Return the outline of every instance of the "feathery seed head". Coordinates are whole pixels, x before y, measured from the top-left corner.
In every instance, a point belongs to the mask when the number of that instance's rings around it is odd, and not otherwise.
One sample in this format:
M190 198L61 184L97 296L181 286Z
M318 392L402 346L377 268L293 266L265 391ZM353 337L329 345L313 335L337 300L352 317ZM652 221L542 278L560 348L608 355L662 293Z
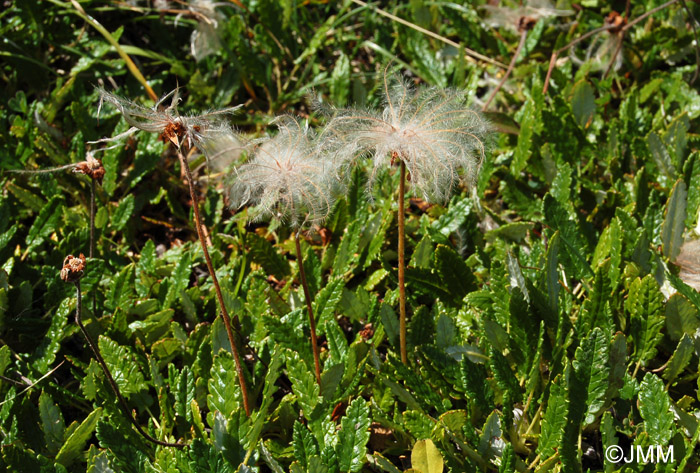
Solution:
M247 204L255 205L252 218L260 218L268 215L288 222L295 228L308 224L320 223L326 218L332 205L331 189L334 176L334 170L330 163L321 159L314 141L314 131L294 117L287 116L276 119L279 132L274 137L258 140L251 160L237 169L229 192L233 207L241 207Z
M563 10L554 8L550 0L528 0L525 4L515 8L508 8L503 6L485 5L481 6L480 8L490 13L486 21L487 25L494 27L504 27L513 30L521 31L524 29L528 30L532 28L539 19L557 16L568 16L574 13L572 10Z
M222 123L216 126L208 128L202 132L197 146L202 152L207 159L208 167L215 172L223 172L233 163L237 161L245 148L245 141L228 125Z
M361 156L368 155L373 159L374 168L370 181L370 187L377 170L390 165L397 159L404 161L414 190L420 192L426 200L446 201L455 185L461 180L470 183L474 181L485 152L484 139L490 127L479 113L465 106L465 93L457 90L428 87L414 88L401 79L394 79L392 87L388 85L390 79L385 76L385 104L382 111L344 109L339 110L329 123L321 139L332 151L340 162L351 163Z
M201 115L180 115L177 109L180 99L178 89L173 90L158 101L152 108L148 108L99 88L100 96L100 108L103 102L107 102L117 108L131 128L118 136L97 141L97 142L116 141L139 130L160 134L161 139L165 142L171 141L176 148L197 146L211 160L212 155L221 153L226 146L222 143L238 143L235 133L231 127L224 123L222 117L237 110L240 106L207 112ZM162 105L170 97L170 105L163 107Z
M217 6L224 4L218 3L211 0L194 0L190 3L189 8L195 15L198 21L197 27L192 33L190 42L191 46L191 53L197 62L220 49L221 45L220 33L221 25L225 22L226 18L221 12L217 10Z

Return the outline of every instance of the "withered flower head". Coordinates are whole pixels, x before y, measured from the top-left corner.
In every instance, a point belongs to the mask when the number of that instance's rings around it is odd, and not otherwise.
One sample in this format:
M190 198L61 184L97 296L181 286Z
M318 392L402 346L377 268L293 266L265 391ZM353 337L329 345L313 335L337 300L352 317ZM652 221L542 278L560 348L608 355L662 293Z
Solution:
M77 282L83 275L86 264L86 260L84 254L81 253L78 257L71 255L66 256L63 263L63 266L60 272L60 278L65 282Z
M81 173L87 175L96 181L101 184L103 178L105 174L105 170L100 160L95 158L91 153L88 153L85 161L76 164L73 172Z
M198 115L180 115L177 108L180 99L178 89L174 90L160 99L152 108L148 108L99 88L100 96L100 108L103 102L108 102L117 108L131 128L124 133L114 137L101 140L97 142L115 141L141 130L154 133L158 133L164 142L171 141L176 148L195 146L203 150L207 148L205 144L214 134L218 139L223 131L233 133L232 129L223 124L223 116L237 110L240 106L211 111ZM170 105L163 107L163 103L171 97Z

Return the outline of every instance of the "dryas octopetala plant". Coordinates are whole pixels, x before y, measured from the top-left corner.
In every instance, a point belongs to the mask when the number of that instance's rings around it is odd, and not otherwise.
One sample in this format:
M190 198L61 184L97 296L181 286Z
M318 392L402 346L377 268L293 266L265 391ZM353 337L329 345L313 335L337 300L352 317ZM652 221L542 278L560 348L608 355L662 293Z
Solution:
M208 250L199 211L198 202L189 163L183 152L195 146L208 157L212 158L212 153L221 153L222 144L238 142L232 128L222 120L224 116L234 111L239 107L234 107L221 110L211 111L201 115L180 115L177 109L179 102L179 94L177 89L164 96L151 109L100 89L100 107L103 102L110 103L118 109L131 128L118 136L99 140L101 142L113 142L140 130L159 134L163 141L172 143L175 147L182 168L185 172L192 201L197 233L216 294L223 321L231 347L241 388L245 414L250 415L251 411L246 381L240 358L240 351L220 287ZM171 96L171 104L165 108L162 104ZM233 322L238 326L238 317L234 314Z
M465 91L422 86L416 88L398 76L391 77L386 71L383 79L384 103L381 109L362 109L354 108L330 110L332 117L322 135L323 144L342 167L351 165L364 157L369 157L374 165L369 181L370 188L378 170L398 164L400 171L398 195L398 272L400 311L400 347L402 362L407 363L406 333L405 255L404 242L405 183L408 177L413 192L429 201L446 202L457 185L461 182L471 185L474 181L485 153L485 139L490 127L481 114L467 107Z
M273 138L263 138L257 142L250 161L236 169L229 194L234 207L239 208L247 204L252 205L251 213L254 219L268 216L288 223L293 228L297 261L309 319L316 380L321 383L320 359L311 296L304 271L303 258L299 238L301 227L321 223L328 215L333 203L333 192L337 179L335 163L325 158L315 139L315 134L308 124L290 116L276 118L278 132Z

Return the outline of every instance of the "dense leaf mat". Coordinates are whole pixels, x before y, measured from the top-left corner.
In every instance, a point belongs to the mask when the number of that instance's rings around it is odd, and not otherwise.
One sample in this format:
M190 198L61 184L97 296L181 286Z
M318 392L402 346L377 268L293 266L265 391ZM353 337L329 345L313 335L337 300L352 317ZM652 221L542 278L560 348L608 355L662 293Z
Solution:
M51 173L3 173L0 177L0 470L12 472L346 472L607 471L695 471L700 467L698 377L700 295L697 291L700 190L700 165L694 21L700 14L697 2L559 1L556 16L540 1L536 12L508 2L496 9L439 1L340 2L273 0L210 2L5 1L0 16L0 170L36 171L68 166ZM190 215L192 203L175 152L155 134L133 134L98 154L106 173L96 189L95 250L81 281L83 320L139 425L158 440L187 443L185 448L157 447L140 437L125 415L74 321L76 289L59 278L63 257L89 252L91 179L70 169L105 144L86 143L128 131L129 126L113 107L99 105L97 85L151 107L155 98L180 86L182 113L244 105L229 121L248 140L276 130L272 118L288 112L322 128L327 118L310 104L380 108L385 68L411 82L465 90L476 110L494 92L514 54L521 34L509 25L531 15L514 69L485 112L493 132L476 183L458 188L447 205L430 204L414 193L406 214L408 365L399 356L396 210L398 172L379 171L369 191L370 163L354 167L328 219L303 233L301 243L321 348L321 384L317 384L292 230L276 220L248 220L248 209L231 209L227 191L246 152L208 163L195 153L190 156L211 253L228 310L235 316L254 412L246 417L229 343ZM611 26L566 49L568 43L605 24ZM470 57L472 49L491 59L491 63Z

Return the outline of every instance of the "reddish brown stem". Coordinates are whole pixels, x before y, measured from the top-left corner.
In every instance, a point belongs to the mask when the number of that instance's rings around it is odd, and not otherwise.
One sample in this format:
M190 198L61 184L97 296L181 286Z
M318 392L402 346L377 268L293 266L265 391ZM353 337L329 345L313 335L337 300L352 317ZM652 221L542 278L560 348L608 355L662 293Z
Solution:
M315 319L312 308L311 297L306 278L298 232L296 232L294 237L296 247L297 259L301 282L303 289L308 313L311 333L311 341L314 359L316 379L320 387L321 382L320 357L317 340Z
M95 217L96 209L95 196L96 190L95 179L91 178L90 208L90 212L89 247L89 257L92 258L94 257L95 240Z
M499 83L489 97L487 101L483 106L482 111L486 111L498 92L502 87L508 78L512 71L523 47L527 36L527 30L523 29L521 33L519 42L508 67L503 77Z
M96 187L95 178L91 177L90 211L89 255L91 259L94 257L95 241L95 225L96 203ZM92 307L93 315L97 318L96 305L96 293L95 288L93 288L92 295Z
M576 39L559 49L553 52L551 57L550 64L546 77L543 89L543 94L546 94L548 87L549 81L556 57L566 50L591 36L601 32L618 28L618 25L610 24L592 30ZM665 3L649 10L629 22L620 29L620 33L623 34L629 29L651 15L679 1L680 0L670 0Z
M240 359L238 345L232 330L231 321L224 302L220 286L208 251L204 234L202 230L203 226L201 219L194 187L193 178L187 160L182 152L178 151L178 157L187 179L192 201L192 206L194 211L195 223L199 239L205 258L208 270L211 276L224 324L231 347L242 394L244 408L247 415L251 414L246 380Z
M568 49L590 37L601 32L617 28L617 25L606 25L590 31L579 37L573 40L569 43L561 48L553 52L550 61L549 67L547 72L543 89L543 94L547 95L546 94L548 87L552 71L557 58L560 54Z
M76 313L75 320L81 331L86 339L88 344L94 355L96 360L102 369L110 386L117 397L121 408L125 416L129 419L131 423L144 438L153 443L161 446L182 448L187 444L165 442L154 438L146 432L142 428L133 416L129 407L110 371L106 363L99 352L98 346L93 340L82 323L81 315L82 303L82 298L80 284L79 280L75 282L77 296L76 303Z
M399 291L400 319L400 350L402 362L407 365L408 361L407 356L406 333L406 303L405 280L405 249L404 244L405 222L405 206L404 201L406 169L405 162L401 159L400 164L399 198L398 211L398 269Z

